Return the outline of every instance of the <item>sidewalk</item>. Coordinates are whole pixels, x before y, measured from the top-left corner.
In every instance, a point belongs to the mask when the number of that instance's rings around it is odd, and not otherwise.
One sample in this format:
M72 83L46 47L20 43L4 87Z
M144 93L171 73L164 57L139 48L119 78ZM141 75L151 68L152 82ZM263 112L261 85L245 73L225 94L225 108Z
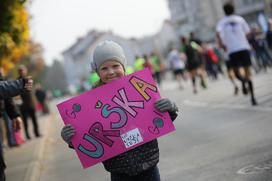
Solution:
M54 112L49 115L43 116L39 116L38 118L40 129L42 136L41 138L35 138L33 135L31 140L18 147L12 148L8 148L4 149L4 156L7 167L5 172L7 181L34 181L38 180L39 175L42 168L41 167L40 161L43 155L44 148L47 136L48 128L50 121L54 115ZM30 127L30 133L32 133L32 127ZM29 125L32 126L32 124Z

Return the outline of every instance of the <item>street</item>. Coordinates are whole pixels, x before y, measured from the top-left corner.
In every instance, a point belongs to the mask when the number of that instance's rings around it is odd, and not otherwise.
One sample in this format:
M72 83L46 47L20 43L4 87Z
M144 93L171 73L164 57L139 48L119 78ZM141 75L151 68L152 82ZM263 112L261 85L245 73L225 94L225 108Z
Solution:
M160 153L160 158L159 167L162 181L272 181L272 117L272 71L267 73L260 73L254 76L254 81L257 100L260 105L253 107L250 103L249 97L244 96L240 91L238 96L234 96L231 84L227 78L222 78L218 81L209 81L207 90L199 90L198 95L193 94L190 82L186 83L183 90L179 90L177 84L171 81L164 82L160 89L162 97L167 97L175 101L178 105L180 111L178 117L174 123L176 131L159 139ZM81 181L105 181L110 180L109 173L105 171L102 164L84 170L81 165L74 151L67 146L60 137L60 133L63 123L58 113L55 105L64 99L59 99L51 102L51 115L42 118L40 121L42 129L43 137L39 139L33 140L17 148L6 150L5 157L7 164L6 172L8 181L16 181L20 180L25 181L72 181L76 180Z

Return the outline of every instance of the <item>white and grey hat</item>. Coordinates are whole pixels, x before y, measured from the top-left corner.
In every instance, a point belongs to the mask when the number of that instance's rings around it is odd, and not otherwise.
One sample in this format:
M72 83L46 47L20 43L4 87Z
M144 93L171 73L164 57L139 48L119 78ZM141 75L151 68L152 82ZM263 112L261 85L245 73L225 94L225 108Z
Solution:
M97 45L98 46L94 49L93 56L93 60L91 63L92 69L96 71L98 71L98 69L105 61L110 60L115 60L119 62L125 67L126 63L126 60L123 48L120 45L113 41L110 41L106 40Z

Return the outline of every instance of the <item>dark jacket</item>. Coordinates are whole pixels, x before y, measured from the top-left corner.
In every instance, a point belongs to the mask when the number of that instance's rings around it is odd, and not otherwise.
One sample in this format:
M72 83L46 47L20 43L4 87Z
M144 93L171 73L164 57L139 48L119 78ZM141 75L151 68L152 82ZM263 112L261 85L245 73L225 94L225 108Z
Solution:
M3 112L6 111L8 115L11 119L13 119L19 116L19 113L13 101L12 96L15 96L22 92L24 85L24 80L22 79L17 80L13 81L8 81L4 79L4 78L0 76L1 93L0 102L0 117L1 117Z
M121 154L117 156L103 162L103 164L106 170L113 173L120 173L130 175L137 175L142 172L150 168L156 166L159 161L159 150L158 143L157 139L151 141L133 149L127 152ZM173 122L175 120L177 116L177 112L170 113L169 111L170 116Z
M15 106L12 101L11 97L18 95L19 95L24 88L25 81L23 80L25 79L21 79L13 81L7 81L0 77L0 116L1 116L3 111L6 110L11 119L15 118L19 115L17 110L16 110ZM4 170L6 167L3 156L3 153L0 153L0 169L1 175L4 171ZM1 141L0 143L1 145Z
M35 92L35 96L36 96L38 102L40 103L44 103L46 99L46 92L45 91L41 89L37 89Z
M3 112L6 111L8 115L11 119L15 119L16 117L20 116L19 112L12 98L6 98L8 99L0 100L0 113L1 113L0 117L1 117Z
M24 110L35 109L35 105L34 98L32 93L33 92L28 90L24 90L20 93L22 101L21 109Z
M0 81L0 99L4 99L6 98L15 96L20 94L23 90L25 83L24 79L17 79L19 80L9 81Z

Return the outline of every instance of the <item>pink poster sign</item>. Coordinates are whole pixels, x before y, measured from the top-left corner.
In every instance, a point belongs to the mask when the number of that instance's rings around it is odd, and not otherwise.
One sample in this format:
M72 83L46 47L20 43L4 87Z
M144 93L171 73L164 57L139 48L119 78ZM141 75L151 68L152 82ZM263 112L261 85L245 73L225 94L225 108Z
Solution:
M127 151L175 130L175 129L168 113L162 113L154 108L154 102L160 98L159 90L148 69L144 69L107 84L94 89L72 98L57 105L60 114L65 124L70 124L74 126L77 134L73 137L72 142L78 156L84 168L89 167Z

